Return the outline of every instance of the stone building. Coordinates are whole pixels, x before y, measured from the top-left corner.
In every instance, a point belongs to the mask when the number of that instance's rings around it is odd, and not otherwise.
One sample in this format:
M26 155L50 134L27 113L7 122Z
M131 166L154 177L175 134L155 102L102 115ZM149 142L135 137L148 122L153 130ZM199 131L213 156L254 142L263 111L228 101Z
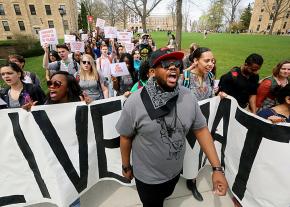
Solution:
M175 23L174 23L172 15L168 14L162 15L157 15L153 14L148 17L147 18L147 23L146 25L147 29L152 30L175 30ZM137 27L139 28L143 26L142 25L141 17L133 13L132 13L128 15L128 28Z
M273 0L256 0L254 4L251 20L249 28L249 31L255 33L263 33L267 34L268 33L273 22L273 16L268 12L266 8L266 4L268 4L270 8L274 11L275 7L275 1ZM290 33L290 8L288 5L288 9L279 16L280 18L276 22L273 29L273 33L277 33L284 34ZM284 0L287 1L289 0Z
M77 0L0 0L0 19L1 23L0 30L0 40L13 39L14 34L22 34L29 35L38 36L38 31L43 29L52 28L56 28L57 34L59 38L63 38L64 33L68 34L69 32L73 31L77 31Z

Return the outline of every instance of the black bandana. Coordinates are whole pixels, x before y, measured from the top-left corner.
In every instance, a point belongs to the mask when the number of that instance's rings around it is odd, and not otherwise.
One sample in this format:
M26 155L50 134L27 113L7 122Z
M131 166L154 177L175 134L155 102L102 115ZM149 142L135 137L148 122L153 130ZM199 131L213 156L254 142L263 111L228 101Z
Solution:
M149 78L149 79L146 86L142 89L141 93L141 97L142 101L151 120L167 115L172 109L175 105L178 97L179 91L178 83L177 85L172 92L167 92L162 89L157 83L155 78L153 77L154 78Z

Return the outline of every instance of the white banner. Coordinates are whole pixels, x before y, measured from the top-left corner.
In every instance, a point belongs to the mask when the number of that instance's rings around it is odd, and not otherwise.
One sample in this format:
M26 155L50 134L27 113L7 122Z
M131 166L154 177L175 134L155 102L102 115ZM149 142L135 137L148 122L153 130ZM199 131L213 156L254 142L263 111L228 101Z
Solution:
M76 36L74 35L64 35L64 42L67 43L75 42L76 40Z
M81 40L85 42L86 41L88 40L88 34L81 34Z
M72 42L70 43L71 51L72 52L78 51L84 53L84 49L85 45L84 42Z
M61 207L66 207L101 179L113 179L124 184L130 184L121 175L121 161L119 147L119 136L115 129L115 125L120 115L124 101L121 96L94 102L88 106L80 102L74 103L39 106L33 107L33 112L27 112L22 109L8 109L0 110L0 185L0 205L5 206L23 206L45 202L53 203ZM290 179L289 175L290 169L290 148L289 144L290 124L280 124L274 125L238 107L235 99L225 99L221 101L217 97L201 102L201 109L208 121L209 128L214 138L222 163L225 167L226 176L232 191L245 207L290 207L289 191L290 187ZM189 178L196 176L198 169L202 167L205 159L193 135L189 134L187 138L187 147L183 171L184 177Z
M50 28L52 29L48 29L40 30L39 32L40 44L43 45L47 43L47 44L51 44L54 45L58 44L58 40L56 32L56 29L54 28Z

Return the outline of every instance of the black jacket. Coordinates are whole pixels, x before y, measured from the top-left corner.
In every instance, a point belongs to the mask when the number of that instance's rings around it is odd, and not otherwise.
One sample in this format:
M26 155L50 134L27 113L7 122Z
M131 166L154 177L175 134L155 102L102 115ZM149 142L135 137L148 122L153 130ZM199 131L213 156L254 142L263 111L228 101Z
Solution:
M18 99L21 106L25 104L25 98L26 94L28 94L33 102L36 101L37 101L36 105L40 105L44 104L46 97L44 93L40 87L32 84L23 83L23 89L20 94ZM6 108L10 108L9 103L9 97L8 93L10 89L10 87L7 87L9 88L3 89L0 93L0 98L7 103L5 104L7 105L2 105L1 104L0 109Z

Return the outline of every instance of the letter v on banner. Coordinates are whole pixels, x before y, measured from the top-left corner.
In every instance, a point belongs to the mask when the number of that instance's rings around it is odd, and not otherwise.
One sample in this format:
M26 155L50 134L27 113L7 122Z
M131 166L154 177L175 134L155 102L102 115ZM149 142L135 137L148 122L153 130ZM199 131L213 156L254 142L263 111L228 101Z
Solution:
M222 147L221 148L221 164L224 168L225 166L225 161L224 163L225 154L225 150L227 142L227 138L229 122L231 106L231 100L226 98L222 98L220 102L216 113L215 119L214 119L212 127L211 132L213 139L221 143ZM219 125L221 121L222 119L223 121L223 135L216 133L217 128Z
M120 100L116 100L118 101L114 101L93 105L91 107L91 113L93 124L95 134L96 146L97 146L99 173L99 178L111 177L119 180L122 182L126 183L130 183L130 181L122 176L119 175L115 173L111 172L108 171L107 158L105 150L107 148L112 149L121 147L120 146L120 138L119 136L111 139L104 139L104 134L103 127L104 125L103 120L103 116L119 111L122 109L122 101Z
M59 136L58 135L47 114L44 110L34 111L32 113L34 118L36 122L39 126L43 134L50 146L66 173L68 177L79 193L83 191L87 187L88 177L88 106L77 106L76 111L75 119L76 125L76 133L79 145L79 158L80 172L80 176L79 176L72 163Z

